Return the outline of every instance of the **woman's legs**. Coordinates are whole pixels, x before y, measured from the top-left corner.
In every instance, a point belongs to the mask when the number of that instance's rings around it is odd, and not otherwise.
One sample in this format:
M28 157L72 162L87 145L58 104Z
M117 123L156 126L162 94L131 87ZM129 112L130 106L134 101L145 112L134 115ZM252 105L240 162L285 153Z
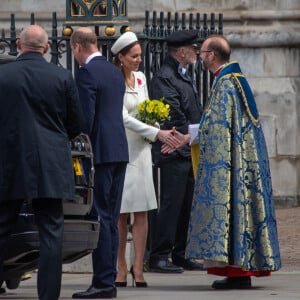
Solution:
M138 282L143 282L144 280L143 274L144 256L146 245L147 240L148 226L147 211L142 211L144 212L135 212L134 215L134 220L132 230L132 235L134 247L134 258L133 269L135 276L135 280Z
M128 271L126 261L125 252L126 254L127 234L127 213L121 213L119 217L118 225L119 239L118 254L117 263L118 267L117 268L118 270L117 275L116 282L126 282L127 278L127 273Z

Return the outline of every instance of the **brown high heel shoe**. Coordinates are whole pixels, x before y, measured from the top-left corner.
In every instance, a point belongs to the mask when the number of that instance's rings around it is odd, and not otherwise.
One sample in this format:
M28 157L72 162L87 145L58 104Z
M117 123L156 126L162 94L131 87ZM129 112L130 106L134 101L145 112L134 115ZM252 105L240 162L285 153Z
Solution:
M135 280L135 275L133 270L133 266L131 266L130 271L130 272L132 276L132 287L134 287L134 285L139 288L144 288L148 287L147 283L146 281L138 282Z

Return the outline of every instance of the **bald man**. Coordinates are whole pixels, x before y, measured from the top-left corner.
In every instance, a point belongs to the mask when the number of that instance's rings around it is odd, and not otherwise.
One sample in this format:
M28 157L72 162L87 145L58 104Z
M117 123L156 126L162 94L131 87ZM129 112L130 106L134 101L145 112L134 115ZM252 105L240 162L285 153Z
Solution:
M205 112L201 121L199 129L200 155L189 229L189 236L185 256L204 259L204 263L209 274L227 277L222 280L216 280L211 287L217 289L243 289L251 287L251 276L267 276L280 268L281 264L272 191L272 187L267 149L254 97L250 87L237 61L230 61L231 50L227 39L221 36L211 36L203 42L200 53L201 60L204 67L214 73L215 77Z
M19 213L24 200L31 200L36 222L39 232L39 240L40 246L37 284L39 300L54 300L59 299L61 285L63 228L64 220L62 204L62 199L74 199L75 188L71 152L69 141L80 133L82 129L82 113L77 90L71 72L49 63L43 57L49 47L47 34L43 28L37 25L30 25L21 32L17 45L21 53L14 62L9 63L0 67L0 166L0 269L2 278L3 259L5 259L5 244L18 218Z
M281 267L281 263L274 206L272 195L272 186L267 149L253 93L237 61L230 61L231 50L227 38L220 36L210 36L203 42L200 53L203 67L214 73L215 77L205 111L200 123L198 136L200 151L198 170L195 185L186 252L186 257L190 257L204 260L204 265L209 274L225 276L224 280L215 280L211 286L215 289L244 289L251 288L251 276L267 276Z

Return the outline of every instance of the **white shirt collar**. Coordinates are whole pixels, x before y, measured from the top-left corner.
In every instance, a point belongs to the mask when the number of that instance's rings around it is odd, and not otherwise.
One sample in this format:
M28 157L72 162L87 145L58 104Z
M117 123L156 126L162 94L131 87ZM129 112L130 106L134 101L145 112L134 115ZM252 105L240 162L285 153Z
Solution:
M102 54L98 51L99 52L95 52L91 54L91 55L87 57L85 64L88 64L93 58L98 56L102 56Z
M179 69L184 76L187 70L187 68L185 67L179 66Z

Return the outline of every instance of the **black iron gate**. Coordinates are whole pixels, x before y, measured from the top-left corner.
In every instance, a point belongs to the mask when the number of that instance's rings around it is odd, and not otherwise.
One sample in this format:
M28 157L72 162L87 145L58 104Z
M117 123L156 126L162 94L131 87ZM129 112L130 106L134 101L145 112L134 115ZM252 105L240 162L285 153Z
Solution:
M195 29L200 31L200 40L204 40L208 36L214 34L223 34L223 23L222 14L219 14L217 21L214 13L208 14L202 14L198 13L194 14L178 13L171 14L169 11L165 17L164 12L160 12L158 17L157 11L153 11L151 19L150 11L145 11L145 23L142 32L137 32L138 37L142 45L143 51L143 61L140 68L145 73L148 83L153 75L159 68L167 52L165 38L174 31ZM76 73L77 65L73 58L70 46L70 36L58 32L57 19L55 11L52 15L52 24L51 33L49 33L50 54L50 59L51 63L62 66ZM2 29L0 41L0 54L8 54L14 56L18 56L17 46L16 42L18 38L16 34L16 26L15 15L11 14L10 36L6 38L4 29ZM201 100L203 104L206 102L211 78L210 74L206 71L201 70L201 65L199 61L193 66L191 66L191 75L195 78L198 90L201 96ZM111 62L113 58L110 50L112 45L118 36L99 36L98 38L101 51ZM36 24L35 16L32 12L30 16L29 24ZM95 31L98 32L99 28L95 27Z

